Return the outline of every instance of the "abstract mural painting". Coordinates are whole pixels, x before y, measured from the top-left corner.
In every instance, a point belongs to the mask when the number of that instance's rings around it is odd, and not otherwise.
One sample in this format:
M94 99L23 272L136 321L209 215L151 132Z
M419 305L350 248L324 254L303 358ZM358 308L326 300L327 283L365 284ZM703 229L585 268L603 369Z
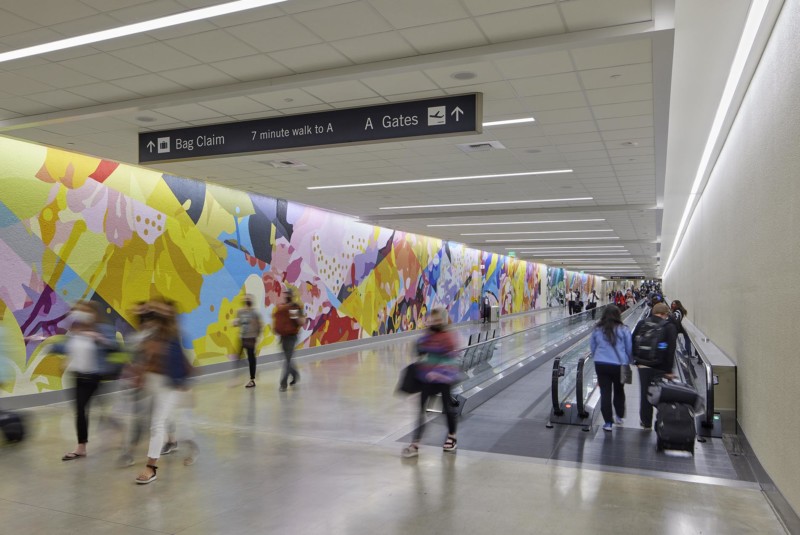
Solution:
M60 360L41 351L49 337L65 333L65 317L72 303L80 299L97 301L122 338L133 329L131 311L138 302L159 296L175 301L180 311L184 346L198 366L226 361L238 348L238 332L231 324L243 296L251 293L266 320L285 288L293 289L305 308L307 322L299 339L304 348L417 329L432 308L446 306L454 323L478 319L479 297L489 291L505 315L553 305L548 293L562 291L565 284L579 284L588 292L596 283L595 278L474 249L459 244L365 224L346 217L304 205L15 140L0 137L0 299L3 353L9 358L12 378L2 387L13 396L62 389ZM279 352L268 320L258 349L261 354Z

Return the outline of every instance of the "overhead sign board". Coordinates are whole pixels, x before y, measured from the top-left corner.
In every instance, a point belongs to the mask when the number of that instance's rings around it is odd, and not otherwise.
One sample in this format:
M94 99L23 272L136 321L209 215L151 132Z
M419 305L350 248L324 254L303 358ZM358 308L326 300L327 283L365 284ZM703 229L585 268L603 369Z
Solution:
M480 133L482 125L482 94L469 94L354 108L278 117L139 134L139 163L180 161L231 155L349 144L369 143L402 139L474 133Z

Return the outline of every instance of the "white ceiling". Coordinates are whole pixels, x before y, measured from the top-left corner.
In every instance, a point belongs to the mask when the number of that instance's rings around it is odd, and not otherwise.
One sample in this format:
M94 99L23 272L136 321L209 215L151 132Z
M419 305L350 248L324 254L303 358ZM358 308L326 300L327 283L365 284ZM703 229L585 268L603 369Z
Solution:
M0 131L7 135L135 164L138 132L334 109L471 92L483 93L484 121L534 116L536 123L486 128L482 134L243 156L157 165L160 170L347 213L389 227L448 239L499 252L537 247L621 245L637 267L617 270L655 275L662 211L654 209L663 192L670 79L672 50L671 13L644 0L291 0L282 4L0 64ZM216 0L30 0L4 3L0 9L0 52L220 3ZM307 190L309 186L520 172L564 168L575 170L566 174L335 190ZM592 197L592 201L382 211L385 206L563 198ZM430 224L508 222L591 218L600 222L429 228ZM498 140L506 148L465 154L456 144ZM567 255L567 265L598 272L612 261L577 262L589 256ZM461 233L599 230L607 232L465 236ZM276 169L267 162L288 158L302 162L306 168ZM560 263L551 253L519 255ZM541 242L485 242L490 239L545 239ZM475 73L470 80L455 79L453 73Z

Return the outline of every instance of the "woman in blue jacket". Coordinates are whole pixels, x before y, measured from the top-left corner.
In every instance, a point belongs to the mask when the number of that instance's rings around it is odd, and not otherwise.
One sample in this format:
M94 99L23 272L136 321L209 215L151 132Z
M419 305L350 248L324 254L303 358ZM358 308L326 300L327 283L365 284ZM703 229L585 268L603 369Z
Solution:
M629 366L631 362L632 350L632 337L629 328L622 323L620 309L614 305L610 305L605 308L602 317L593 330L590 341L590 345L601 394L601 410L604 420L603 430L610 432L614 422L621 426L625 413L625 401L624 384L621 379L621 368ZM612 418L615 411L616 419ZM612 413L612 404L614 409Z

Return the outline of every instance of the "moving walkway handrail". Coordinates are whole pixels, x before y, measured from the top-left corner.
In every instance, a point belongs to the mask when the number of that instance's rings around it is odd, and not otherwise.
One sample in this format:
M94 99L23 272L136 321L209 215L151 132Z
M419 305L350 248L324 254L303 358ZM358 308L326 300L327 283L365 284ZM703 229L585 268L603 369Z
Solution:
M591 351L578 361L576 384L576 398L578 415L582 418L588 417L588 413L585 408L585 400L588 398L583 394L584 382L584 371L586 364L592 357Z
M706 385L705 400L705 414L701 425L706 428L714 428L714 383L713 368L702 350L691 335L687 334L689 337L691 345L694 350L699 356L705 372ZM686 357L691 359L691 354Z

